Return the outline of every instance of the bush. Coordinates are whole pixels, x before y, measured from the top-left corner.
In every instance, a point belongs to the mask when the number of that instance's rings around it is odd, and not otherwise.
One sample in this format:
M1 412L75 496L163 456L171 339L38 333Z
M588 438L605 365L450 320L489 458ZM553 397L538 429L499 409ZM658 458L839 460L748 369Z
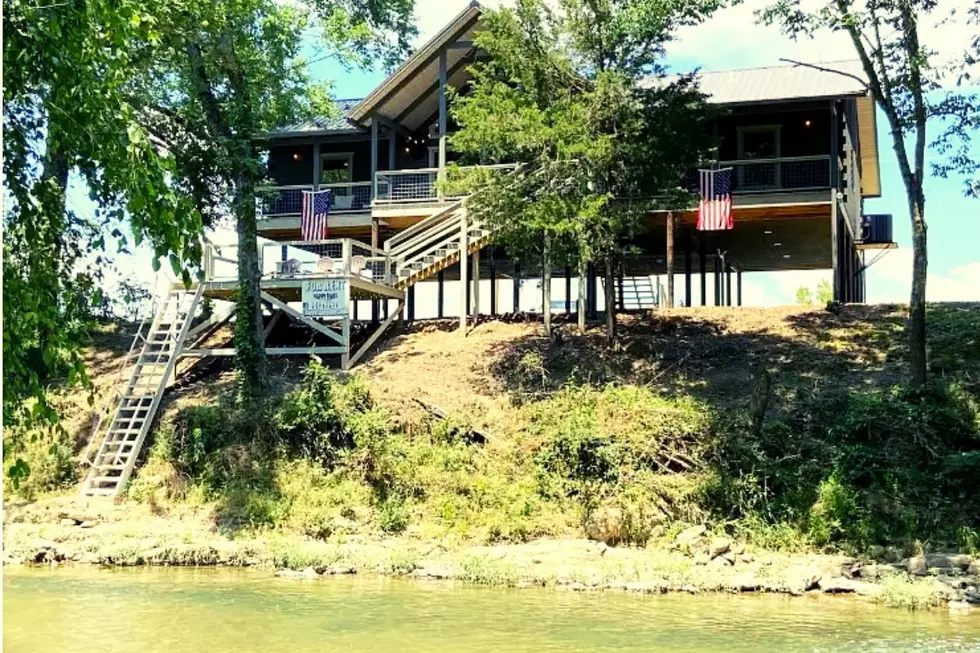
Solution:
M57 490L73 484L78 481L80 472L74 453L72 442L66 433L57 427L46 431L5 431L4 444L4 491L32 499L41 494ZM26 477L20 476L15 487L8 469L19 461L23 461L29 471Z

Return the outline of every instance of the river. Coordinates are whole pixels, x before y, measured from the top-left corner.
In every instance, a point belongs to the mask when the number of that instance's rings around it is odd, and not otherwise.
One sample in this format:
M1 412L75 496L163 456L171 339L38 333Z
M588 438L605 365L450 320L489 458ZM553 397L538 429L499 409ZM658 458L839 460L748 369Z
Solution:
M231 651L235 653L300 653L308 651L446 652L713 651L732 653L747 651L921 652L980 651L980 618L971 615L957 616L942 611L915 613L881 607L850 599L768 596L687 595L641 596L612 592L587 594L537 589L494 589L457 584L367 577L332 578L306 581L273 578L268 571L215 569L104 569L86 568L34 569L6 567L3 580L4 651L11 653L43 652L74 653L175 653Z

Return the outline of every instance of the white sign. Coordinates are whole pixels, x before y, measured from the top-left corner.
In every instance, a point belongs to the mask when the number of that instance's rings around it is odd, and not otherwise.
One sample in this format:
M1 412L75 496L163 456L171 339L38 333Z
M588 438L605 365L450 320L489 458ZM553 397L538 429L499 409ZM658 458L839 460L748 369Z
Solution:
M347 317L349 306L348 282L347 278L328 278L324 279L302 280L302 314L311 317Z

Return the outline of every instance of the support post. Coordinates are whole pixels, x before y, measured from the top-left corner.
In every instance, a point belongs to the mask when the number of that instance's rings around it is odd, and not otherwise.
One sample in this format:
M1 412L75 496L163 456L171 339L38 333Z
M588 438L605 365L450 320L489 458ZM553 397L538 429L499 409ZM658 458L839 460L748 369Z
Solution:
M624 269L621 265L618 269L618 273L616 277L616 281L618 285L616 296L616 306L619 311L625 311L624 282Z
M839 220L836 191L832 189L831 192L831 244L833 288L833 301L842 301L842 293L840 267L840 245Z
M692 307L692 247L690 230L685 228L684 235L684 256L685 290L685 306Z
M520 313L520 289L521 285L520 276L520 263L516 261L514 262L513 285L513 313L516 315Z
M445 48L439 51L438 66L438 178L437 198L442 200L443 194L443 186L445 177L447 126L447 105L446 94L447 72L447 52Z
M597 319L598 311L597 299L598 295L597 288L597 276L596 267L594 262L587 263L587 317L590 319Z
M718 306L722 305L721 290L722 292L721 273L721 259L717 255L714 260L714 305Z
M498 311L497 300L498 293L497 290L496 257L491 253L490 264L490 315L494 317L496 316Z
M572 312L571 285L571 266L566 264L564 272L565 274L565 310L567 319L570 319Z
M412 323L415 319L415 292L416 288L415 283L407 289L408 305L408 321Z
M737 296L737 306L742 306L742 273L741 269L737 269L736 274Z
M468 238L467 213L465 207L461 212L461 218L459 252L458 257L460 269L460 298L459 331L465 334L467 324L468 306L468 280L467 276L468 248Z
M586 314L586 283L586 273L587 265L584 259L580 258L578 266L578 289L577 312L577 320L579 332L585 334Z
M388 150L388 170L396 170L397 134L394 127L389 127Z
M701 306L706 306L707 297L706 292L706 245L703 235L699 237L699 261Z
M551 271L550 248L550 239L549 234L545 231L543 242L542 271L542 307L545 335L550 337L552 333L551 326Z
M667 215L666 228L666 263L667 285L667 308L673 308L675 299L674 282L674 215L671 210Z
M376 116L372 116L371 123L371 143L370 170L372 186L371 196L372 200L377 199L377 192L378 150L379 122Z
M313 147L314 152L313 157L313 191L319 190L319 187L321 175L321 169L322 163L320 145L319 143L315 143Z
M480 267L480 250L478 249L472 253L473 281L473 324L475 327L479 320L480 312L480 284L481 280Z
M726 304L728 307L732 306L732 266L730 263L726 263L726 293L725 291Z
M445 298L444 277L445 277L444 270L439 270L437 277L437 315L440 319L444 317L444 302Z

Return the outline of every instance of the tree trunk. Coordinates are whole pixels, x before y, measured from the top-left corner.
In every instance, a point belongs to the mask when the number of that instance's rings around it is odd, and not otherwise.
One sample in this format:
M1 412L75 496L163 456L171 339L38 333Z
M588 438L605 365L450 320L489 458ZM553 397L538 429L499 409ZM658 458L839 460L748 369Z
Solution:
M920 193L910 201L910 213L912 218L913 236L913 274L910 300L908 329L910 373L912 385L918 387L925 385L927 374L926 343L926 291L927 269L927 230L924 213L924 207Z
M606 336L608 345L614 344L616 337L616 313L615 280L611 256L607 255L605 258L605 275L604 291L606 315Z
M578 329L581 334L585 334L586 324L586 296L587 274L587 264L583 255L579 260L578 269L578 288L577 315Z
M543 244L542 271L542 299L543 303L542 310L545 335L550 338L552 334L551 321L551 270L550 247L550 238L546 231L544 235Z
M234 337L236 353L236 364L239 405L250 406L264 397L268 389L267 365L263 339L263 323L260 298L260 283L261 273L258 251L254 193L254 178L244 167L236 172L233 206L238 236L238 296Z

